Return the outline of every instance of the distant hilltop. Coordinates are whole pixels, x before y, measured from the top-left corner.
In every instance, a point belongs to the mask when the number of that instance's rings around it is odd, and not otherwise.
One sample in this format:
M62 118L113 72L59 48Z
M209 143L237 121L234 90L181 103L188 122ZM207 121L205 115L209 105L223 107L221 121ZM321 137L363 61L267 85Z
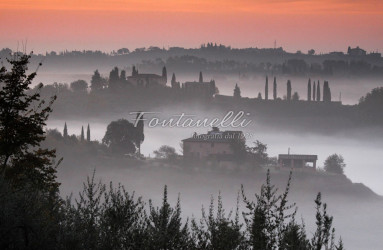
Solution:
M79 51L53 51L37 54L32 57L32 63L37 64L45 61L44 72L78 73L98 69L102 72L109 70L113 67L126 67L126 65L135 65L144 71L152 71L166 66L169 71L185 74L197 71L202 71L212 74L232 74L239 75L264 74L305 76L309 75L328 76L383 76L383 59L379 51L367 51L359 47L348 47L343 51L335 51L323 53L311 49L306 52L298 51L293 53L285 51L282 47L268 48L235 48L219 44L208 43L196 48L188 48L176 47L162 48L158 47L138 48L131 50L123 48L108 53L100 51L85 50ZM0 50L0 57L3 59L16 52L7 48Z

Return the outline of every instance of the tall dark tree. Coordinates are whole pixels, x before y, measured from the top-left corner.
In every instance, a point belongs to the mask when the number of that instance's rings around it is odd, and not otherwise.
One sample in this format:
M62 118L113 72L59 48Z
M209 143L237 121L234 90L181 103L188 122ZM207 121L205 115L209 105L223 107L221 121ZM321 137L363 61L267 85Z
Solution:
M162 70L162 76L165 80L166 83L167 81L167 70L165 66L164 66Z
M342 155L334 154L332 155L331 155L325 160L324 164L324 168L326 172L334 173L338 174L342 174L344 173L344 169L346 166L344 159Z
M105 79L101 77L101 76L98 70L95 70L91 80L91 85L90 87L92 91L102 90L105 84Z
M84 133L84 129L82 125L81 132L80 141L83 142L84 142L85 138Z
M316 95L317 93L316 101L319 102L321 101L321 94L320 87L320 83L318 80L317 87Z
M63 137L66 138L68 137L68 134L67 125L65 121L63 132Z
M203 81L203 76L201 71L200 70L199 77L199 82L202 83Z
M76 92L86 92L88 87L88 83L84 80L79 80L72 82L70 85L71 89Z
M313 101L316 101L316 84L314 80L313 89Z
M237 99L241 98L241 91L238 85L239 84L236 84L234 90L234 95L233 93L234 98L238 98Z
M37 90L30 94L29 90L33 80L36 75L36 71L27 75L28 65L31 55L16 55L11 59L6 59L12 68L8 71L3 65L0 69L0 82L2 86L0 89L0 172L1 176L6 178L12 185L19 186L30 185L44 192L56 192L59 185L56 180L56 169L54 165L55 154L55 150L41 149L40 144L45 138L44 125L51 111L51 106L56 98L54 95L46 105L45 101L40 99L40 92L43 86L42 83L38 85Z
M168 202L167 191L167 186L165 186L164 190L162 206L160 208L156 208L153 206L151 201L149 201L149 214L147 220L147 227L148 239L147 237L149 248L147 249L166 249L170 250L183 249L191 249L191 243L189 235L188 225L187 221L183 226L182 224L181 211L180 198L178 198L177 204L173 209Z
M290 101L292 97L292 89L291 82L289 79L287 82L287 100Z
M269 90L268 83L268 76L266 76L265 89L265 100L268 100L268 88Z
M310 77L308 81L307 94L307 101L311 101L311 81Z
M323 90L323 101L326 102L331 102L331 92L328 81L324 81Z
M273 88L273 99L276 100L277 98L277 86L276 77L274 77Z
M120 75L120 82L123 86L127 81L126 76L126 71L125 70L121 70Z
M109 75L109 88L113 90L117 90L115 89L119 88L121 80L120 82L119 70L118 67L116 67L112 69Z
M87 130L87 141L90 142L91 140L90 126L88 123Z
M172 76L171 82L173 85L176 81L176 77L174 72Z
M124 119L120 119L116 121L113 121L108 125L107 130L102 140L102 142L110 148L113 153L122 155L127 154L132 154L136 153L137 148L137 144L136 144L140 137L140 133L137 133L137 129L133 124L128 121Z

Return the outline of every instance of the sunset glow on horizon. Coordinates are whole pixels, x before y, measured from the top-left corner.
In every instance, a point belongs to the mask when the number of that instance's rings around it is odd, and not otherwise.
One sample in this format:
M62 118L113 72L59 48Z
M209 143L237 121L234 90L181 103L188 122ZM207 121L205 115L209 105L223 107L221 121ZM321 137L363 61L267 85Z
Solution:
M110 51L123 47L132 48L153 46L166 47L170 46L199 47L202 43L215 42L236 47L273 47L275 39L278 45L290 51L314 49L318 52L345 51L348 46L360 46L369 51L383 51L383 2L378 0L323 0L213 0L208 1L196 0L142 0L114 0L110 1L94 0L63 1L53 0L15 0L11 1L0 1L0 16L2 36L0 47L15 48L18 41L27 40L30 48L40 52L69 49L95 49Z

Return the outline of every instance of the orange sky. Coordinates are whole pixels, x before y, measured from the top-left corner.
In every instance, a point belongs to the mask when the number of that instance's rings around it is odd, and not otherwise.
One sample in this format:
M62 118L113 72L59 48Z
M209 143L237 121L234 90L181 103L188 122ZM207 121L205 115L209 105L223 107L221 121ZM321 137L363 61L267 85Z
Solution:
M314 49L318 52L325 52L335 50L346 50L347 46L360 46L370 51L377 49L383 53L383 1L379 0L233 0L75 0L60 1L56 0L0 0L0 47L16 48L18 41L28 39L28 48L41 52L48 50L79 49L99 49L107 51L124 47L131 49L153 45L161 47L174 46L196 47L210 41L238 47L272 47L274 42L290 51Z

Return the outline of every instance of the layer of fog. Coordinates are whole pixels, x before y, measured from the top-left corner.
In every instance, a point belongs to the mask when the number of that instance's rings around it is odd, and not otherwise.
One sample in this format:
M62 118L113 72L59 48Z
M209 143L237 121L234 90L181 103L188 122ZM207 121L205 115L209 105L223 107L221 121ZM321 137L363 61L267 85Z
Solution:
M352 105L358 103L359 99L374 88L383 86L383 81L375 79L349 78L315 77L311 79L312 83L320 81L321 88L325 79L329 82L331 89L333 102L341 100L343 104L348 104ZM214 79L221 95L233 95L233 90L236 83L240 86L242 97L257 98L259 91L262 95L264 99L265 75L240 76L240 74L236 75L228 75L224 76L211 74L204 74L204 80L207 81ZM289 79L292 81L292 92L298 92L301 99L306 100L307 98L307 87L308 77L277 76L278 92L278 97L282 98L286 93L286 84ZM91 76L92 72L87 73L71 74L56 73L52 74L48 73L39 73L36 79L35 83L42 82L45 84L50 84L54 82L66 83L70 83L79 79L86 80L90 85ZM177 77L177 81L183 82L190 81L198 81L199 72L197 72L193 75L179 75L175 72ZM272 98L273 76L269 76L269 98ZM168 84L169 86L172 72L168 72ZM100 73L106 77L110 74L106 71ZM130 75L129 71L126 75Z
M383 184L380 179L383 175L383 170L381 160L381 153L383 149L383 140L373 139L373 133L357 131L353 131L352 134L320 135L316 134L311 136L309 133L295 133L270 130L254 122L251 125L243 130L248 135L247 144L251 145L256 139L268 145L268 152L270 156L287 153L289 147L292 154L314 154L318 155L318 166L323 168L323 163L327 156L336 153L343 155L347 166L345 170L346 175L354 182L360 182L365 184L378 194L383 195ZM142 146L142 153L146 156L153 156L153 151L157 149L162 145L169 145L173 147L181 154L181 140L192 136L193 132L202 133L206 133L209 128L169 128L157 127L151 128L145 127L145 140ZM69 134L73 134L80 135L82 125L86 128L88 122L91 126L91 134L92 140L97 140L101 141L105 133L107 126L111 120L97 120L89 121L71 121L53 120L48 122L48 127L53 128L57 128L62 131L64 122L67 122ZM120 118L132 119L132 117L123 116Z

